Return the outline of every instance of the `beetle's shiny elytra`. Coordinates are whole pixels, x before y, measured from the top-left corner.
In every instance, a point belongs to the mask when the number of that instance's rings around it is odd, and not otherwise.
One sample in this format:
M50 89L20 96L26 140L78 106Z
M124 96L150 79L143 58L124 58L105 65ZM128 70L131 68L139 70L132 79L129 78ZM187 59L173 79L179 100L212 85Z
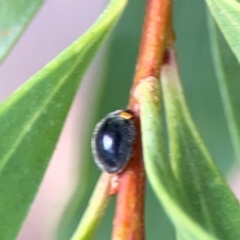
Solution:
M95 161L98 166L104 171L110 173L114 173L121 172L124 168L130 159L133 154L133 146L136 136L136 130L133 118L133 114L128 110L124 111L120 109L109 114L102 120L96 125L93 135L92 142L92 148Z

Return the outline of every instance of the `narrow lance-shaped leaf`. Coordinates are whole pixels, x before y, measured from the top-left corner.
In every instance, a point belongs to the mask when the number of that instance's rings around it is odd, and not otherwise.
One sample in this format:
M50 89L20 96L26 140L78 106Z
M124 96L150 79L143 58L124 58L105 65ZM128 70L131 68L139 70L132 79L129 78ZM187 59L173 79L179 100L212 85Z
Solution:
M236 159L240 161L240 113L239 109L240 103L240 97L239 92L240 86L240 82L239 78L240 74L240 66L228 45L223 37L211 15L208 12L208 23L211 46L211 48L216 76L218 80L219 88L227 121L233 145L235 152Z
M98 48L103 40L119 17L126 4L127 0L112 0L107 10L86 34L85 34L64 51L55 59L23 85L3 103L0 106L0 213L1 217L0 222L0 228L1 238L5 240L11 240L15 238L32 202L47 166L53 152L67 114L82 77Z
M190 206L190 213L192 218L208 232L210 232L219 239L227 239L231 240L240 238L240 207L239 203L233 194L217 168L197 131L195 126L191 118L185 101L180 83L175 60L175 50L169 49L169 63L164 64L162 68L161 75L167 119L170 147L170 154L174 172L182 191L186 196L188 205Z
M97 228L105 212L107 204L108 204L110 198L109 191L110 184L112 176L109 174L104 172L100 177L93 193L89 202L88 206L85 210L84 214L76 230L71 238L71 240L89 240L94 238Z
M95 83L90 85L89 91L92 93L87 98L88 105L84 106L84 108L79 111L80 116L84 116L84 118L81 118L80 126L84 126L84 129L81 129L77 135L80 140L76 140L78 148L77 151L79 153L73 160L76 170L74 176L74 178L78 181L74 188L74 192L71 196L61 215L59 223L57 224L56 235L57 240L68 240L77 227L82 216L85 211L90 198L94 189L99 176L100 172L93 160L90 144L92 137L92 132L96 123L96 117L98 113L97 109L99 104L99 99L101 95L101 89L105 88L105 77L101 75L103 70L105 66L104 62L99 63L99 58L104 57L105 59L107 54L104 46L96 60L96 64L99 69L100 66L100 74L92 74L94 75L90 81Z
M26 0L22 1L16 0L1 0L0 3L0 63L2 62L23 32L34 16L40 7L44 0Z
M135 95L140 105L141 129L142 135L144 162L148 178L159 200L163 205L166 211L176 228L179 235L185 240L203 239L208 240L216 239L209 235L197 222L190 218L189 212L189 208L180 190L181 190L171 168L167 152L164 146L165 140L163 132L163 125L160 120L162 117L162 105L160 99L159 80L153 77L150 77L140 82L135 91Z
M211 12L228 43L236 57L239 63L240 63L240 11L240 3L235 0L206 0L207 3Z

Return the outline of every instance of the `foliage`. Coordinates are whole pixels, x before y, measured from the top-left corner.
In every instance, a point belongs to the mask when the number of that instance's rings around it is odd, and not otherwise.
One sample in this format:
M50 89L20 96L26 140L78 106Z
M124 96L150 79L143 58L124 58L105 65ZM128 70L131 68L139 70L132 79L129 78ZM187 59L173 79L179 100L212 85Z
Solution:
M139 102L141 102L141 113L144 159L149 180L158 199L171 220L180 239L238 239L240 235L239 225L240 221L240 208L238 202L230 190L211 155L216 159L223 159L217 162L222 170L229 166L231 154L222 155L220 146L224 146L226 151L231 152L226 132L216 138L220 128L224 128L223 116L215 83L209 81L213 78L213 68L209 68L211 62L209 51L201 55L202 50L197 46L202 43L200 38L196 37L205 20L203 16L203 3L188 3L188 7L177 1L174 13L179 21L175 23L178 38L177 47L179 51L180 68L186 96L185 100L176 65L163 66L161 87L156 79L150 79L148 85L139 86ZM73 99L83 76L98 49L121 15L128 0L112 0L104 13L92 27L51 62L32 77L0 105L0 193L0 210L1 214L0 227L0 236L6 240L15 238L30 207L51 157ZM205 0L212 15L207 15L211 45L207 44L211 49L224 110L236 158L239 159L240 153L239 125L240 119L238 112L239 94L237 90L239 85L240 41L240 4L233 0ZM140 17L143 13L143 3L131 3L112 36L108 57L109 67L105 74L107 79L106 92L98 106L105 106L105 111L122 106L130 85L140 28ZM42 1L5 1L0 1L0 61L3 61L40 6ZM156 239L161 232L163 240L172 238L170 226L165 229L160 208L152 196L147 202L147 229L160 229L161 231L147 231L147 238ZM192 37L183 30L192 18L194 26L189 26ZM104 231L100 228L99 240L109 238ZM206 118L205 109L215 109ZM94 218L89 232L96 230ZM200 34L206 42L206 28ZM150 84L155 92L153 96L149 90ZM215 131L211 124L218 126ZM200 137L199 130L206 143ZM193 4L199 11L194 11ZM188 44L190 38L195 40ZM148 188L147 195L152 194ZM202 93L197 96L196 91ZM129 32L127 36L122 33ZM180 8L184 13L184 19ZM130 40L134 37L134 43Z

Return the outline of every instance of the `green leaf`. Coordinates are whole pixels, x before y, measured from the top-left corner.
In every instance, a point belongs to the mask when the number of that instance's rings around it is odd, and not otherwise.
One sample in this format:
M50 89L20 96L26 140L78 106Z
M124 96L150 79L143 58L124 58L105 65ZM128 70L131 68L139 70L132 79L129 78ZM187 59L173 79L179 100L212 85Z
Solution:
M11 50L16 42L29 24L34 16L41 6L44 0L1 0L0 3L0 64Z
M229 45L236 57L239 63L240 63L240 11L240 3L234 0L206 0L207 3L210 10Z
M213 18L208 13L208 23L211 46L211 48L216 75L218 82L221 96L230 134L231 136L233 146L235 151L235 155L236 159L240 159L240 110L239 112L240 99L239 95L240 83L239 79L240 73L240 66L237 61L231 50L222 35Z
M178 234L176 234L176 240L185 240Z
M1 216L0 223L0 228L1 238L5 240L14 240L32 202L52 154L68 112L82 77L100 45L120 16L128 0L112 0L108 8L96 23L80 38L70 46L38 73L30 79L5 101L0 106L0 134L1 138L0 143L0 212Z
M83 133L81 130L81 146L79 145L80 149L78 150L80 153L77 159L73 160L76 161L82 160L77 166L76 174L74 177L78 179L74 192L68 202L61 216L61 219L56 230L57 240L67 240L71 237L73 232L77 227L81 218L85 211L90 197L98 179L100 172L93 160L92 153L90 147L86 148L86 146L90 146L89 144L91 141L92 135L92 131L96 123L95 114L97 113L96 108L99 99L98 97L100 92L99 89L105 86L105 84L102 84L102 81L98 81L94 87L94 92L90 94L94 94L94 99L91 103L91 109L87 110L89 115L86 123L86 119L84 120L87 125Z
M94 238L97 229L104 214L110 198L109 191L110 184L111 180L111 175L107 173L103 173L99 179L94 191L89 202L89 204L85 211L83 216L78 226L71 239L72 240L89 240Z
M239 203L235 197L212 159L201 138L190 115L186 104L181 86L175 61L175 54L174 50L169 50L170 54L170 63L166 64L162 67L161 78L163 89L166 112L169 137L171 161L173 165L173 169L178 183L186 197L192 219L208 232L220 239L240 239L240 207Z
M186 240L202 239L207 240L213 240L215 238L208 234L195 220L190 217L190 209L178 183L173 173L167 154L163 128L163 124L159 120L162 115L162 107L160 99L159 80L153 77L149 77L148 79L144 79L138 86L135 93L135 97L137 98L140 104L140 109L141 125L143 148L144 161L148 178L155 192L173 223L179 235Z

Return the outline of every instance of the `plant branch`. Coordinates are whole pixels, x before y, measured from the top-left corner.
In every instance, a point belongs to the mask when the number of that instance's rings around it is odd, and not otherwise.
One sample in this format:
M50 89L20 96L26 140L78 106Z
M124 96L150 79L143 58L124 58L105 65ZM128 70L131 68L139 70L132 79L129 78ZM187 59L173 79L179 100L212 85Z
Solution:
M175 38L172 28L172 0L147 0L147 6L140 48L140 50L136 67L136 71L135 73L131 99L129 104L129 108L135 110L134 105L138 102L134 97L134 93L135 89L139 82L151 76L159 78L160 68L165 48L166 45L170 45L174 42Z
M150 76L153 76L158 79L164 51L166 45L170 45L174 39L174 35L172 29L171 15L172 5L172 0L148 0L147 2L145 18L139 54L130 98L128 108L134 112L137 129L137 140L134 149L134 154L127 167L119 176L119 184L116 210L113 229L112 240L145 240L144 225L144 206L145 184L145 173L142 158L141 132L140 125L138 101L134 98L134 93L136 86Z
M112 237L113 240L141 240L145 239L144 234L144 204L145 182L145 175L143 163L142 158L142 151L140 129L140 124L137 119L136 125L138 133L135 145L134 147L135 151L133 158L130 161L125 171L122 172L119 176L119 187L118 191L116 209L114 221L114 225Z

